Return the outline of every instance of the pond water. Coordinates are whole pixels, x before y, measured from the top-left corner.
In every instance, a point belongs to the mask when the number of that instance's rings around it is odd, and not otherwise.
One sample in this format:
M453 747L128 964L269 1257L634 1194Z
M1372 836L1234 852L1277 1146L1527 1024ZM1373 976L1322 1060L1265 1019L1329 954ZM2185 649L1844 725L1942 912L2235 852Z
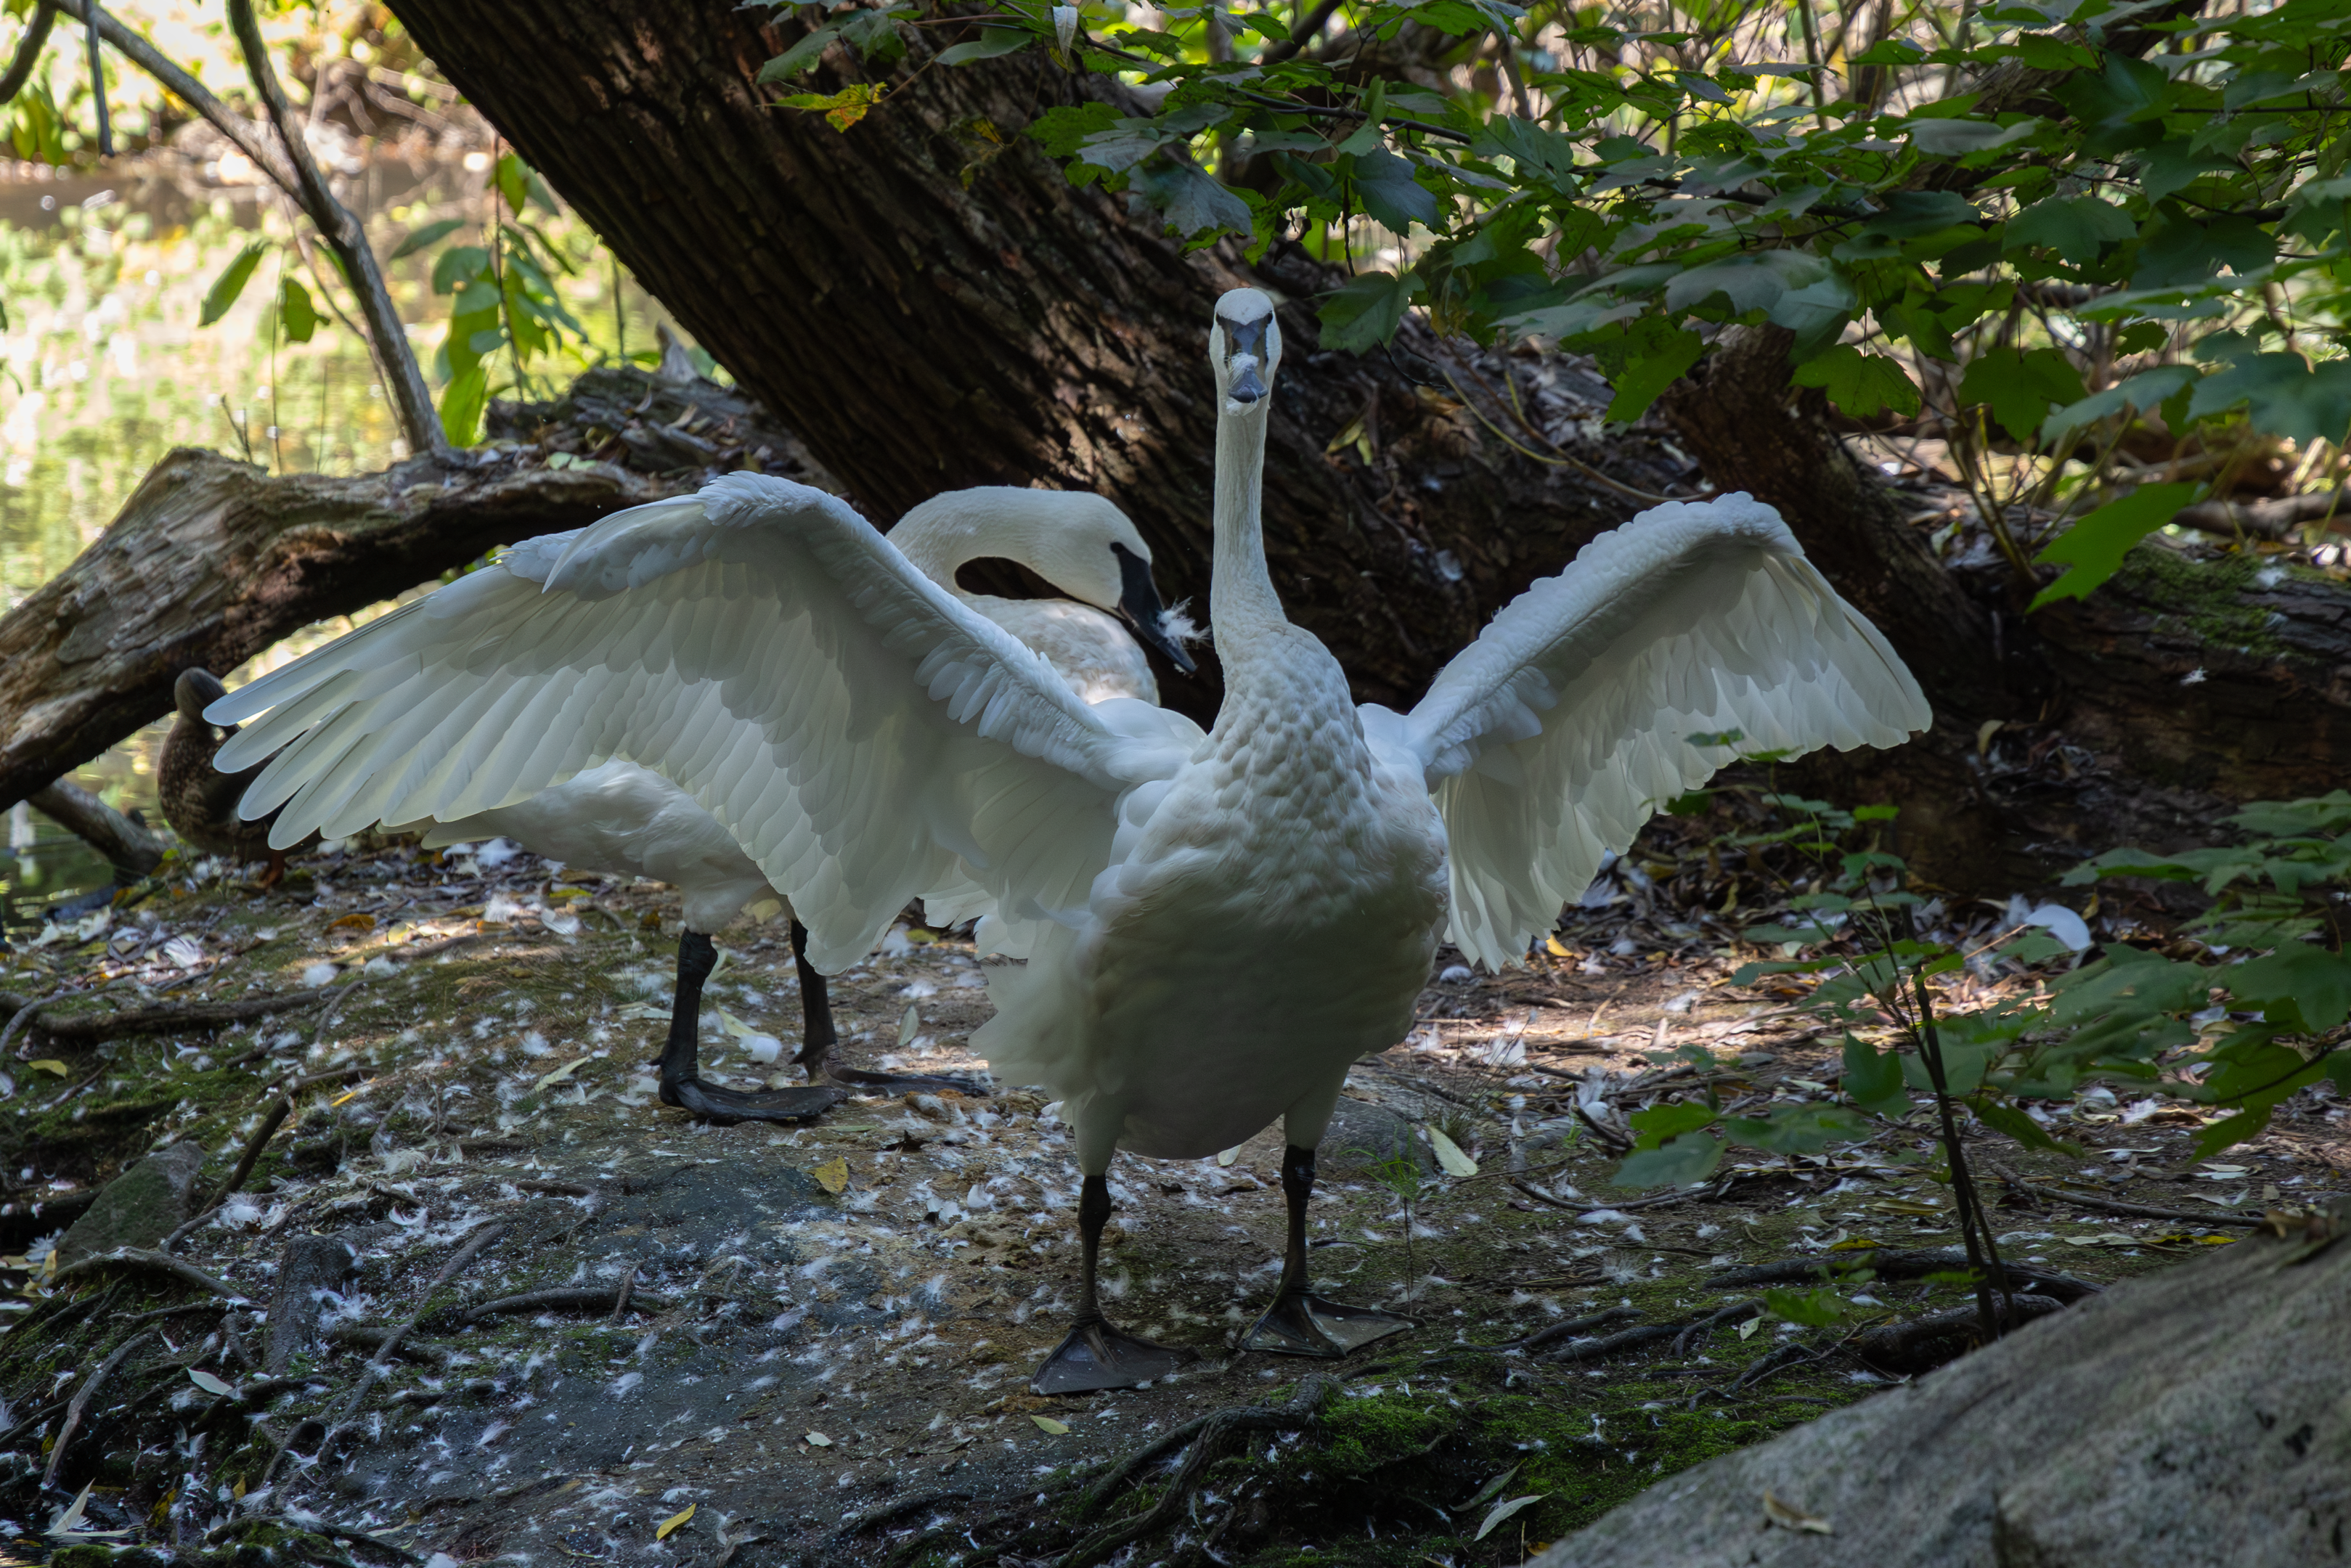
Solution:
M10 610L94 542L154 462L175 445L212 446L277 472L361 473L407 455L363 341L329 318L307 344L285 340L275 308L282 270L323 292L286 240L293 228L274 189L221 182L204 167L170 153L121 162L98 176L0 180L0 606ZM408 233L448 218L466 225L445 244L475 240L492 211L484 155L419 165L378 156L346 195L366 223L418 356L428 362L444 332L449 301L430 287L434 246L394 260L390 254ZM543 397L590 363L652 350L664 313L576 220L532 212L532 220L575 266L556 285L586 337L533 362L522 393ZM7 812L7 849L0 853L0 921L21 927L52 904L110 881L105 863L64 831L22 807ZM139 809L160 830L152 781L166 724L158 722L69 775L120 810ZM199 326L205 296L223 270L254 239L273 242L235 306L212 326ZM353 624L339 619L266 653L245 675L273 666Z

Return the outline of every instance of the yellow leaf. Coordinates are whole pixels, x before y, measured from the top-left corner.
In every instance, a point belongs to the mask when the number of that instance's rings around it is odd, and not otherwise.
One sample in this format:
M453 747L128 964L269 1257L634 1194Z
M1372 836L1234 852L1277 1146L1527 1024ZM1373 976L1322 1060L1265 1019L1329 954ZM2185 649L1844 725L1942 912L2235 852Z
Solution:
M235 1481L233 1487L233 1496L239 1500L246 1495L246 1486L241 1475Z
M662 1522L656 1529L656 1541L663 1541L690 1521L695 1515L698 1505L690 1504L686 1509Z
M30 1061L27 1065L32 1068L49 1071L61 1078L70 1075L67 1064L61 1061L51 1059L42 1059Z
M1441 1168L1448 1175L1458 1177L1474 1176L1479 1174L1479 1166L1445 1134L1434 1127L1425 1128L1431 1147Z
M1218 1153L1215 1158L1218 1167L1228 1167L1235 1164L1239 1151L1239 1145Z
M1552 936L1545 938L1545 949L1551 956L1562 958L1572 957L1573 954L1560 942L1556 936Z
M373 915L361 913L343 915L329 922L326 929L329 931L350 930L365 933L372 931L378 925Z
M365 1085L359 1089L353 1089L340 1096L330 1103L330 1108L339 1107L356 1097L364 1091Z
M1764 1320L1760 1317L1750 1319L1740 1324L1737 1331L1740 1338L1744 1339L1751 1338L1760 1329Z
M1828 1535L1834 1534L1833 1526L1826 1519L1811 1515L1802 1510L1782 1500L1767 1490L1762 1496L1762 1502L1768 1521L1788 1530Z
M1035 1426L1047 1434L1055 1436L1065 1435L1071 1430L1068 1425L1059 1420L1042 1415L1031 1414L1030 1418Z
M843 1157L837 1156L816 1166L812 1174L820 1186L830 1194L838 1195L844 1191L848 1184L850 1173L848 1163Z
M1854 1237L1836 1241L1827 1249L1831 1251L1875 1250L1878 1249L1879 1243L1868 1237Z
M804 1434L804 1439L810 1447L821 1448L831 1447L832 1440L826 1435L820 1432L811 1431Z
M540 1076L537 1081L537 1088L542 1090L567 1079L591 1058L582 1057Z

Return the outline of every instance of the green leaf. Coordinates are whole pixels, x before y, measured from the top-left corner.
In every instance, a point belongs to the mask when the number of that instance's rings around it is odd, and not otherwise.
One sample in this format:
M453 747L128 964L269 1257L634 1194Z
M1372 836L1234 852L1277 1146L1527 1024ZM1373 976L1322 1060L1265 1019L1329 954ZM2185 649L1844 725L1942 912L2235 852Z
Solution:
M1017 52L1036 41L1035 37L1020 29L1003 27L984 27L978 38L952 46L938 54L936 64L953 67Z
M491 277L490 259L487 248L478 246L460 246L447 248L437 257L431 276L431 286L435 294L447 294L467 284L487 284Z
M452 218L434 222L413 231L388 254L388 259L399 259L436 243L466 225L466 220Z
M1912 1108L1906 1089L1896 1051L1879 1052L1868 1043L1847 1031L1843 1047L1843 1092L1856 1105L1870 1113L1896 1120L1907 1114Z
M1422 290L1421 279L1411 272L1400 277L1376 270L1360 274L1325 300L1319 313L1322 349L1362 353L1392 337L1403 319L1411 298Z
M321 319L309 294L302 283L290 275L282 279L279 316L283 332L291 342L303 343L309 341Z
M1700 305L1718 292L1728 299L1734 312L1771 309L1787 291L1817 284L1829 276L1829 263L1809 253L1792 250L1771 250L1755 254L1736 256L1684 271L1667 283L1664 300L1668 310L1677 312Z
M1917 151L1931 157L1956 158L1999 150L2032 139L2042 131L2047 122L2030 118L2005 128L1987 120L1955 118L1916 119L1905 127Z
M2258 1136L2266 1127L2273 1114L2270 1106L2241 1113L2205 1126L2199 1133L2192 1146L2192 1157L2200 1160L2209 1158L2228 1147Z
M2017 441L2031 444L2054 409L2082 402L2086 394L2080 374L2063 352L2053 348L2037 348L2021 354L2011 347L1988 349L1972 359L1958 390L1961 405L1989 404L1996 421Z
M517 153L508 152L499 156L493 167L487 185L498 193L512 214L519 218L530 193L531 172Z
M852 13L836 25L841 37L857 51L862 60L875 66L890 66L904 55L906 45L894 18L895 5L880 9L862 9Z
M1864 419L1889 406L1905 417L1916 416L1921 405L1919 392L1900 363L1884 355L1863 352L1853 345L1840 343L1797 368L1793 379L1797 385L1823 388L1833 403L1848 415Z
M823 26L811 31L780 55L768 60L755 78L758 84L776 84L802 74L816 65L823 53L840 37L841 29L835 26Z
M1436 195L1413 178L1414 166L1406 160L1379 148L1355 155L1353 181L1357 200L1367 214L1399 235L1406 235L1414 224L1434 225L1439 209Z
M199 326L208 326L221 319L234 306L252 277L266 248L265 242L255 241L248 244L219 274L207 291L202 303Z
M2126 211L2095 196L2050 197L2022 211L2006 225L2006 244L2011 247L2032 246L2053 249L2066 260L2080 265L2095 262L2105 246L2128 238L2137 233L2137 224Z
M2083 598L2116 573L2128 549L2199 496L2202 486L2192 483L2143 486L2126 497L2092 511L2043 549L2036 558L2039 562L2067 564L2068 570L2037 594L2027 609L2035 610L2065 598Z
M1139 170L1132 177L1134 189L1165 214L1168 226L1184 238L1197 239L1225 232L1249 233L1253 217L1246 203L1206 172L1186 162L1164 168Z
M2041 428L2040 439L2053 450L2066 445L2073 434L2103 419L2129 410L2141 413L2157 408L2199 381L2199 373L2189 365L2159 365L2051 413ZM2135 351L2117 345L2117 351Z
M1867 1121L1848 1108L1820 1104L1778 1105L1761 1118L1726 1118L1722 1128L1731 1142L1787 1155L1816 1153L1833 1144L1855 1142L1871 1135Z
M2314 366L2295 353L2265 353L2242 357L2197 383L2187 412L2191 421L2221 413L2241 402L2249 404L2248 419L2256 430L2303 444L2315 439L2340 443L2351 430L2351 360L2331 360Z
M2351 953L2331 953L2321 947L2297 942L2276 952L2218 972L2213 976L2242 1007L2262 1009L2269 1021L2300 1033L2314 1033L2334 1029L2351 1018Z
M1629 362L1612 379L1614 394L1604 416L1609 422L1628 423L1638 418L1660 394L1697 361L1703 350L1703 341L1695 330L1678 329L1667 336L1657 349Z
M1712 1124L1718 1115L1714 1109L1701 1103L1684 1102L1680 1103L1660 1105L1631 1113L1627 1120L1635 1136L1635 1148L1653 1149L1678 1134L1698 1130Z
M1762 1297L1763 1310L1770 1315L1789 1322L1813 1327L1831 1325L1842 1321L1849 1308L1844 1298L1833 1290L1823 1289L1799 1291L1784 1288L1766 1290Z
M487 367L477 361L455 376L443 392L439 413L445 436L455 446L470 446L476 441L488 389Z
M1767 320L1793 331L1796 338L1790 350L1791 361L1800 364L1815 358L1829 345L1834 343L1860 301L1855 287L1839 271L1801 287L1792 287L1769 307Z
M1974 1113L1987 1125L2027 1146L2054 1152L2074 1152L2050 1135L2033 1118L2012 1106L1979 1097L1970 1103Z
M1724 1155L1725 1145L1704 1132L1689 1132L1656 1148L1636 1150L1607 1178L1614 1186L1632 1187L1691 1185L1709 1177Z

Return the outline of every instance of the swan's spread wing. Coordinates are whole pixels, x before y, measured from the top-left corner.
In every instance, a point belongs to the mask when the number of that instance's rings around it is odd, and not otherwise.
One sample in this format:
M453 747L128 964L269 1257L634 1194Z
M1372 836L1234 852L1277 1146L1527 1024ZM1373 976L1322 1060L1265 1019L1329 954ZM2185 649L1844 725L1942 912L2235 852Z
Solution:
M1569 568L1518 597L1444 670L1409 716L1382 720L1419 762L1447 827L1451 862L1452 940L1493 968L1523 954L1528 940L1586 888L1606 852L1624 850L1654 810L1742 752L1896 745L1931 721L1916 681L1882 636L1818 575L1774 510L1740 493L1707 503L1662 506L1593 540ZM1693 736L1739 732L1736 746L1692 744Z
M1083 904L1091 880L1106 862L1122 792L1181 763L1185 737L1133 704L1108 714L1081 703L1035 653L923 576L841 502L806 486L737 474L689 497L621 512L576 535L541 538L223 699L214 709L251 722L219 759L233 768L286 747L245 796L248 813L285 805L275 835L345 834L377 821L452 820L512 804L612 757L672 778L725 825L812 930L819 967L838 967L867 950L909 898L968 874L995 895L1007 916L1034 920Z

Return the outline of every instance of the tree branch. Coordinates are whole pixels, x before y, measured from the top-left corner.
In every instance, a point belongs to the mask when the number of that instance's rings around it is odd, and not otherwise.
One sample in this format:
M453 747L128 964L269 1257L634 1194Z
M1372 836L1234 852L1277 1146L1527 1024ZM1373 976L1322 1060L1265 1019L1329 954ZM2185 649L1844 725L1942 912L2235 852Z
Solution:
M20 39L17 49L5 75L0 75L0 104L12 100L25 86L46 45L56 14L50 0L40 0Z
M400 414L412 451L446 462L453 455L372 250L357 218L334 197L308 147L282 87L272 67L249 0L229 0L228 15L249 72L285 150L295 180L290 193L337 255L358 298L379 373Z
M113 865L141 875L151 873L162 862L167 849L162 841L99 798L63 778L26 796L27 803L98 850Z
M151 42L100 8L95 20L102 40L188 105L239 148L277 184L290 195L297 194L294 174L284 157L251 123L229 109L196 78L161 53ZM90 14L83 0L48 0L49 4L77 22L89 25Z

